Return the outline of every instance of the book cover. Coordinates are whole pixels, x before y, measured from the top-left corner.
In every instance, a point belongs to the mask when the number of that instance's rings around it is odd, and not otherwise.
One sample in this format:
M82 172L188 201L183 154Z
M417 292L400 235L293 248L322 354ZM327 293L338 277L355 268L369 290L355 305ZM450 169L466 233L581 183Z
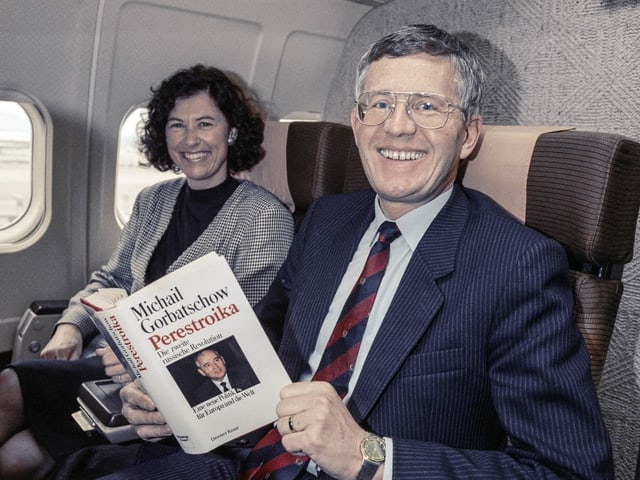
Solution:
M279 399L279 390L291 381L225 259L215 253L210 253L167 275L129 296L122 289L101 289L82 300L97 326L133 378L138 378L164 417L185 452L195 454L206 452L276 420L275 406Z

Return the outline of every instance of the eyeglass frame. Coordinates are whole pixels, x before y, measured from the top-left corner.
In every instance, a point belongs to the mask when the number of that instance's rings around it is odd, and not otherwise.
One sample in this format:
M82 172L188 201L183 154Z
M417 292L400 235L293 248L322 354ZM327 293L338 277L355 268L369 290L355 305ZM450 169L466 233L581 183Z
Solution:
M456 109L460 110L463 115L463 120L466 120L466 110L462 107L451 102L444 96L439 94L428 92L408 92L384 90L375 90L361 93L354 102L357 110L356 117L359 123L365 126L378 126L383 124L394 113L398 102L405 102L407 116L420 128L430 130L434 130L442 128L447 124L450 114ZM408 100L413 95L418 95L432 97L437 97L443 99L447 105L447 110L443 112L446 116L442 125L435 127L425 127L418 124L415 120L410 109ZM386 117L378 123L374 124L367 124L362 121L360 113L360 103L359 99L366 95L372 94L390 94L394 100L389 109ZM407 95L407 100L399 100L397 95Z

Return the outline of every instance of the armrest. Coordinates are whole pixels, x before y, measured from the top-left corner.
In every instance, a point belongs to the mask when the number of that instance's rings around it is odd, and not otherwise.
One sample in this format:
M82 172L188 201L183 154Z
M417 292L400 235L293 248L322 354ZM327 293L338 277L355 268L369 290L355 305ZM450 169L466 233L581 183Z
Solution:
M34 359L39 358L40 352L51 336L57 321L68 304L68 300L37 300L32 302L23 315L18 323L16 335L14 342L11 361L14 362L19 360Z

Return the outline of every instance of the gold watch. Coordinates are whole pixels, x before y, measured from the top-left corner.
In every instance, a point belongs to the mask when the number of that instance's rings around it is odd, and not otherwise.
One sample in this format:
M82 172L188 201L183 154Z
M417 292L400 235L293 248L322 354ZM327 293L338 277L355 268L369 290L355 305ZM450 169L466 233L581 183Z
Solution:
M375 475L379 467L385 460L386 455L384 439L374 434L370 434L362 440L360 446L360 450L363 457L361 468L357 476L356 480L371 480Z

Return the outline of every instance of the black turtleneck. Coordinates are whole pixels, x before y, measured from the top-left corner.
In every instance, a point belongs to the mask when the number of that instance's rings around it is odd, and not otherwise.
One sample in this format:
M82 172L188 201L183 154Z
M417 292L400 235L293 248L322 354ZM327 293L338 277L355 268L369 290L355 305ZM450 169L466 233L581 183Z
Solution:
M147 267L145 283L148 284L165 275L170 266L206 229L235 190L240 183L229 176L225 181L218 185L209 189L197 190L192 189L185 183L178 195L170 223L155 250Z

